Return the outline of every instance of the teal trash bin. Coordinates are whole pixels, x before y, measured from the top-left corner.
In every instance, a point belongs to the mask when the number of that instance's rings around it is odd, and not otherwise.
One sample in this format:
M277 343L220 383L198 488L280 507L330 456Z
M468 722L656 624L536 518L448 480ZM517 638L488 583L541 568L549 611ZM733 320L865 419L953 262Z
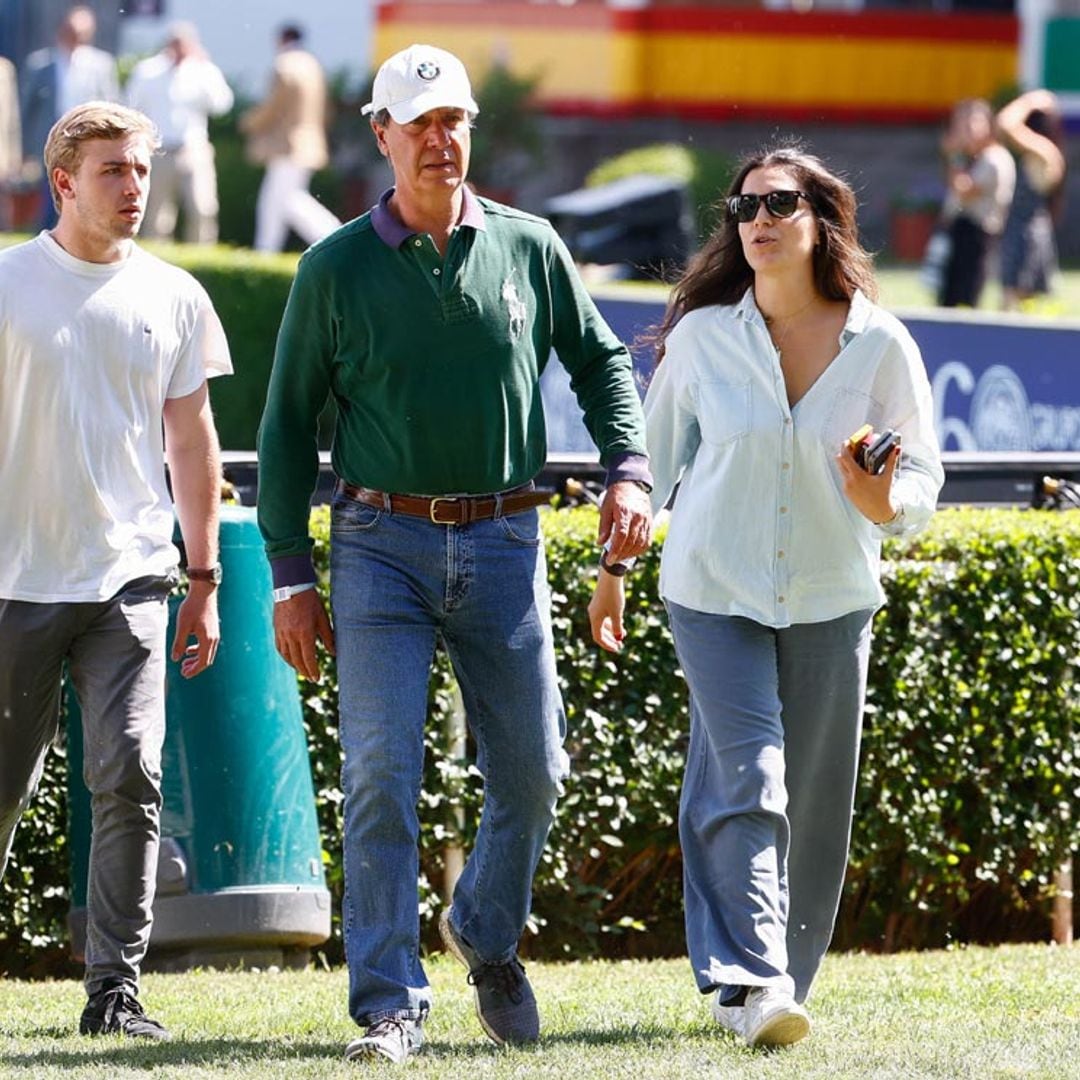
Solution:
M218 591L222 641L213 666L191 680L181 678L178 665L169 661L166 691L167 727L163 753L162 841L148 968L164 969L241 964L294 966L307 962L309 949L330 935L330 897L325 883L311 774L295 674L278 655L273 643L271 579L253 509L222 506L220 535L223 581ZM91 828L90 798L83 782L81 717L74 694L69 692L67 711L72 905L69 920L73 955L82 957L85 941L87 876ZM180 597L170 600L170 644Z

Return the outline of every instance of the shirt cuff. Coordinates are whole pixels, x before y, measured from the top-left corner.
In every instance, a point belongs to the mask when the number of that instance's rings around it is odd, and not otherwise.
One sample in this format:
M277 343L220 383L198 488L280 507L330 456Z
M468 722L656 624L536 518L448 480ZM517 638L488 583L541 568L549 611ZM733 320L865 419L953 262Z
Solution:
M616 482L629 481L644 485L647 490L651 491L653 484L647 456L639 453L624 451L612 455L609 460L606 473L605 486L609 487Z
M886 522L873 524L879 538L898 537L903 535L908 530L908 524L905 511L905 507L901 504L894 517Z
M280 588L291 585L304 584L317 581L317 577L310 553L282 556L270 560L274 588Z

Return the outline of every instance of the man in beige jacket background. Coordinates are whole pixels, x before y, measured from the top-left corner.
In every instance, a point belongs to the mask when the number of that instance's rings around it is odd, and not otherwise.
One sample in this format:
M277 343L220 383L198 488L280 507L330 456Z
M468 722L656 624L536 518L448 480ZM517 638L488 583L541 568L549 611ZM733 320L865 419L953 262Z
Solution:
M312 172L325 166L329 159L326 135L327 93L325 75L317 59L301 47L304 32L296 25L285 25L280 31L271 87L265 99L242 116L239 126L248 137L248 157L267 166L256 203L255 249L262 251L282 251L290 228L310 245L340 226L340 220L308 192Z

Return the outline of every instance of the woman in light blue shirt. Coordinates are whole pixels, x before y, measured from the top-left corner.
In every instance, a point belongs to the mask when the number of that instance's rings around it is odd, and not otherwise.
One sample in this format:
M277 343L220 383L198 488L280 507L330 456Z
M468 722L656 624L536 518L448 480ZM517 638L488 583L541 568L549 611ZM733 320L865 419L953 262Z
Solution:
M680 812L688 951L700 991L712 994L716 1021L754 1045L784 1045L808 1035L811 1023L803 1004L831 938L846 867L873 613L884 599L879 580L880 539L916 532L930 520L943 479L928 381L917 346L900 322L876 305L871 259L858 243L855 197L847 184L799 148L780 148L748 158L733 180L725 219L677 283L659 335L659 363L645 401L655 511L679 488L662 557L660 585L691 699L691 730ZM615 652L623 640L623 577L602 571L590 609L593 637ZM863 424L898 430L903 442L876 475L861 469L845 442Z

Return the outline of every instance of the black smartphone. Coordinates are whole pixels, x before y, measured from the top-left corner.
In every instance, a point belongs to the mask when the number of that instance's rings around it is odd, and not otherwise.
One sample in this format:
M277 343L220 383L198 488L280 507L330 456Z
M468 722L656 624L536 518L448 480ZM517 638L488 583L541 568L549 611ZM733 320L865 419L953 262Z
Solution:
M886 466L889 456L900 443L901 439L900 433L890 429L886 429L860 446L856 456L858 462L864 470L874 475L880 474Z

